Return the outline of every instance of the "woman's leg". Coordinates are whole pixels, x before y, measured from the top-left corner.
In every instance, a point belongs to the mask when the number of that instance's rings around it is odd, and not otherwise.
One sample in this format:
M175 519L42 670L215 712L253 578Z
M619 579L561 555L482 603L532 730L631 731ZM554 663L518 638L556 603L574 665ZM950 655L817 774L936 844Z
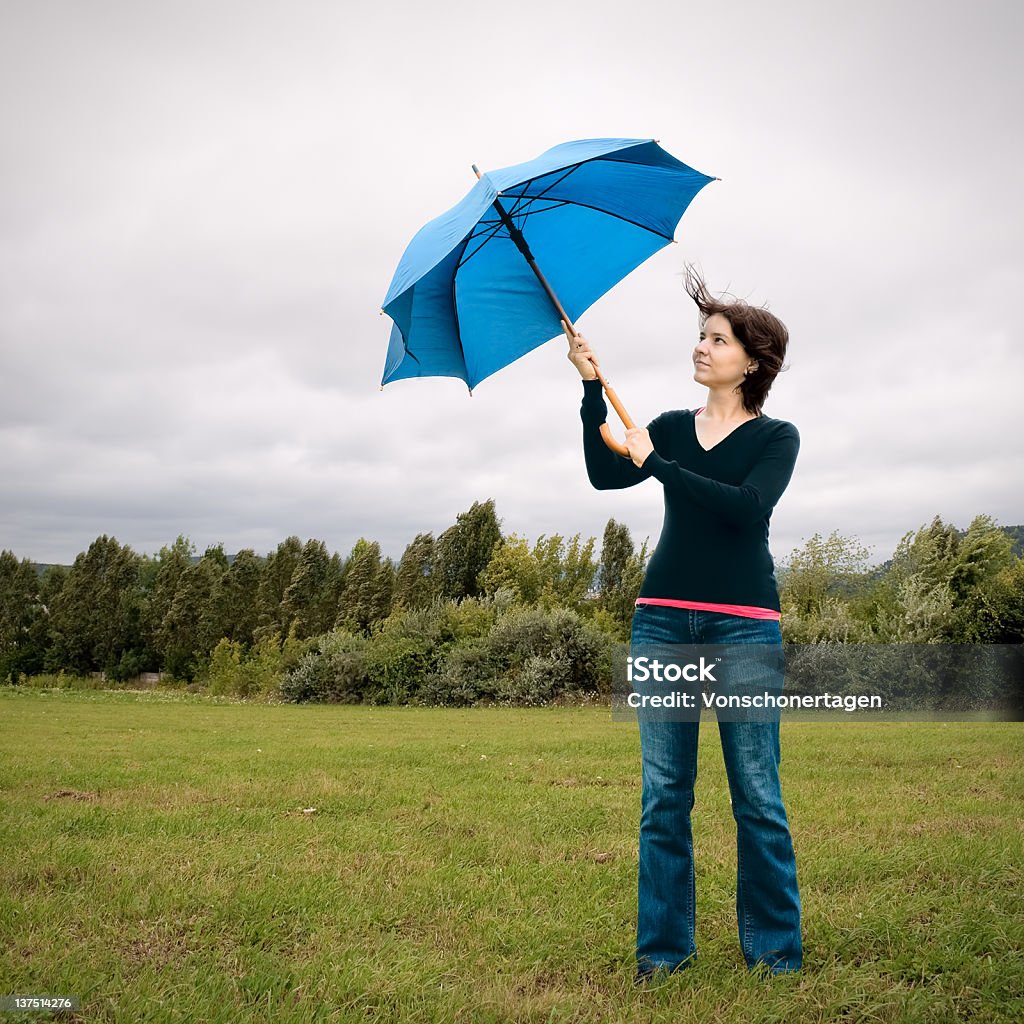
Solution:
M720 711L718 722L737 830L737 921L741 948L749 968L764 962L776 973L800 969L802 961L801 912L794 848L782 796L779 769L781 758L779 714L755 713L742 720L729 720L739 717ZM747 644L781 645L781 634L776 620L750 620L719 624L703 638L706 642ZM761 674L756 690L782 693L781 659L776 670L770 660L752 657L749 663ZM744 690L753 680L745 679Z
M638 970L642 975L657 969L675 970L696 958L695 931L695 876L691 821L697 765L698 722L659 720L657 716L639 714L642 761L642 790L639 852L637 953ZM634 656L659 644L689 644L689 611L641 604L634 614L631 642Z
M718 721L737 830L737 921L741 948L749 968L764 962L774 973L799 969L802 963L801 910L793 845L781 792L779 773L780 753L778 721Z

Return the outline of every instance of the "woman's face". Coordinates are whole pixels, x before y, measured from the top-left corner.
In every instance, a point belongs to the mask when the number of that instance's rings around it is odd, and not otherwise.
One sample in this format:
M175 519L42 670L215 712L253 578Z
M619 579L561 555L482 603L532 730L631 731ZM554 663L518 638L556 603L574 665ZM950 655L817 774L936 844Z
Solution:
M694 373L693 379L698 383L708 387L732 389L742 383L747 368L756 366L756 361L752 360L733 333L728 320L721 314L714 314L709 317L700 333L698 343L693 351Z

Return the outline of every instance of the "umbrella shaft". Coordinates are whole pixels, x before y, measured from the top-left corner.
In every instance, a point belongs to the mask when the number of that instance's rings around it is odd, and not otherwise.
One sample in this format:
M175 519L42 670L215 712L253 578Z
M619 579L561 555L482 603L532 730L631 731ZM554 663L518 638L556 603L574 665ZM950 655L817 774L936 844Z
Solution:
M527 243L522 233L515 225L508 213L501 204L500 200L496 198L493 204L508 232L511 239L523 255L561 317L575 334L575 329L571 320L551 286L539 268Z
M523 255L553 304L559 315L564 321L572 334L576 336L575 326L551 286L538 266L522 233L516 226L498 198L494 198L493 204L511 239ZM616 394L599 369L595 366L595 373L613 407L627 429L633 429L635 425ZM627 449L615 442L608 431L605 441L608 445L628 457ZM474 164L473 169L479 179L482 175Z

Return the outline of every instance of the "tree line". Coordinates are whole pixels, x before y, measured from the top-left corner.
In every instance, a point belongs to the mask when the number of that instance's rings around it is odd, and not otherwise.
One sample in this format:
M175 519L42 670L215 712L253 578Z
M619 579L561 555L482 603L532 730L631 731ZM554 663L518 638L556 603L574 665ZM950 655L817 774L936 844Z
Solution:
M117 682L152 671L234 692L286 690L295 699L365 699L368 691L387 701L410 699L409 679L421 679L420 698L433 686L436 703L456 692L469 702L502 693L512 700L531 694L543 700L552 679L563 678L566 690L596 689L608 662L598 647L626 639L647 560L647 543L636 546L626 526L609 519L601 539L544 535L534 541L502 532L493 500L475 503L438 537L420 532L398 561L383 557L378 543L360 537L346 557L330 553L323 541L290 537L263 558L248 548L229 558L220 544L198 553L185 536L153 556L141 555L104 534L68 567L50 566L44 570L9 551L0 552L0 680L10 682L44 673L102 674ZM903 537L889 562L872 569L866 549L854 538L815 535L778 566L784 640L806 643L1018 643L1024 640L1024 561L1014 551L1014 534L980 514L963 532L937 518ZM589 674L580 675L561 649L574 650ZM474 683L474 671L490 675L492 693ZM340 680L348 670L364 682L358 686ZM365 675L379 661L379 678Z
M382 555L378 542L360 538L346 557L330 553L322 540L289 537L263 558L248 548L229 558L220 544L207 548L200 558L190 540L182 536L153 557L139 554L106 535L97 538L69 567L49 566L40 574L34 562L0 551L0 681L46 672L103 673L113 681L133 678L144 672L164 672L178 679L191 680L204 671L221 639L248 650L272 642L282 646L288 637L301 642L337 629L367 635L392 613L426 607L437 600L458 602L509 588L520 601L581 607L596 579L601 581L601 608L619 623L626 622L642 578L648 548L635 549L628 527L609 520L599 555L593 538L540 537L532 547L514 534L503 537L493 500L475 503L441 534L418 533L397 563Z

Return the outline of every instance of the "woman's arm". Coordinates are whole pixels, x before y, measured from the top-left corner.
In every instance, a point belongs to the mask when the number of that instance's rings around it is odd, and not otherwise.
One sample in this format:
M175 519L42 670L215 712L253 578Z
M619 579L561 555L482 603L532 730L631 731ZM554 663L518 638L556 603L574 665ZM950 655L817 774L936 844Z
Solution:
M767 443L758 461L740 486L727 485L702 476L664 459L655 450L648 455L639 472L649 472L665 485L666 489L681 495L736 526L748 525L762 518L775 506L791 479L800 445L799 433L793 425L786 423Z
M592 485L599 490L624 488L633 486L652 476L653 470L649 456L642 467L638 467L630 460L619 455L608 448L600 434L599 427L607 418L607 409L600 380L583 380L584 396L581 408L581 416L584 426L584 452L588 476ZM652 441L656 443L660 417L649 425Z

